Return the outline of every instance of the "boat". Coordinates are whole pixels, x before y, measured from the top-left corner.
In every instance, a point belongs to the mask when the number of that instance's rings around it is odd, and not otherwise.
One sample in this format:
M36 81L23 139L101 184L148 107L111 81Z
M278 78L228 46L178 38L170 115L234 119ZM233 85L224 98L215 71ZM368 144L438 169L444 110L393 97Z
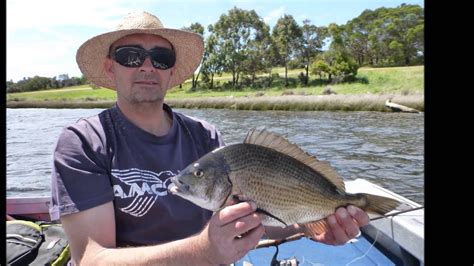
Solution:
M289 239L285 242L273 245L263 238L258 246L233 265L237 266L266 265L424 265L424 211L423 206L389 190L363 179L357 179L349 181L345 181L346 191L351 193L364 192L394 198L411 206L414 210L397 214L396 210L391 212L389 217L371 221L369 225L362 227L360 236L341 246L326 245L304 238ZM19 219L50 221L49 213L50 197L8 197L7 202L7 213L14 218Z

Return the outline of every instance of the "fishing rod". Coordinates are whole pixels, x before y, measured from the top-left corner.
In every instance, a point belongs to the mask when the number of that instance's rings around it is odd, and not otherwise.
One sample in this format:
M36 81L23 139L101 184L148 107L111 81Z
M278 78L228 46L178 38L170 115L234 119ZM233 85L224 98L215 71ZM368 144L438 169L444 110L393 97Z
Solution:
M369 220L372 221L380 219L389 217L394 216L399 214L413 211L418 210L424 208L424 206L419 206L421 207L418 207L406 210L393 213L384 215L379 217L376 217Z

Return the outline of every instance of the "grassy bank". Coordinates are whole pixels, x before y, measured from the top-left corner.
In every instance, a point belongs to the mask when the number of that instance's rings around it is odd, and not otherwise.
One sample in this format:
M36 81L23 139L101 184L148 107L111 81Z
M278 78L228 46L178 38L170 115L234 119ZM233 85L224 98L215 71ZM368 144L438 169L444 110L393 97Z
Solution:
M165 102L175 108L192 108L196 109L203 108L227 109L244 110L280 110L313 111L323 110L330 111L376 111L387 112L391 110L385 106L385 102L389 97L394 102L422 111L424 110L424 95L367 95L319 95L301 96L297 95L281 96L239 97L205 97L177 99L167 99ZM29 101L7 102L7 108L107 108L113 105L115 101L111 100L104 100L100 101Z
M410 95L406 96L402 95L395 96L377 95L326 95L308 96L291 95L287 96L264 96L251 98L243 97L223 97L201 98L175 99L171 99L167 101L171 106L179 108L209 108L224 109L247 110L283 110L306 111L378 111L385 112L391 110L385 106L385 101L390 97L392 101L422 111L424 110L423 99L423 95Z
M393 101L423 111L424 71L423 65L413 67L385 68L363 68L359 69L356 82L330 85L320 83L315 77L311 77L310 85L306 87L295 85L287 88L283 87L283 68L274 69L274 73L279 73L280 78L275 80L272 87L263 89L244 88L237 90L212 91L199 89L191 92L190 87L190 81L185 82L181 88L177 87L171 89L167 95L167 102L175 107L184 108L222 108L256 110L348 110L388 111L384 104L389 97ZM106 108L112 105L116 98L115 91L107 89L93 89L88 86L78 86L63 89L7 94L7 108ZM225 74L216 78L215 82L225 82L231 79L231 75ZM297 69L289 71L289 77L294 80L303 69ZM329 88L338 95L321 95Z

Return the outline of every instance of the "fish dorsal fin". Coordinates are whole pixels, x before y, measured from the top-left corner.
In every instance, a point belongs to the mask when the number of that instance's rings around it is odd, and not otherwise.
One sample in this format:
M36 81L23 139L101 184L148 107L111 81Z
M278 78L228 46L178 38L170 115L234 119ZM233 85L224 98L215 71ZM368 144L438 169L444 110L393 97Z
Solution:
M290 156L312 168L314 170L320 174L342 191L345 191L345 187L343 179L327 162L317 160L315 156L311 155L304 151L294 143L290 143L287 139L275 133L269 132L264 129L258 130L254 128L249 131L243 143L257 145L272 149Z

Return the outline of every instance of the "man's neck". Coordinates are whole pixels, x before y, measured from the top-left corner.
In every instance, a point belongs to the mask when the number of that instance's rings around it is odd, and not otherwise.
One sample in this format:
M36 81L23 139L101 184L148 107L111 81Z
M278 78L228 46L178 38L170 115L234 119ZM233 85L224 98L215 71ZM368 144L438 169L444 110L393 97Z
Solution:
M130 121L138 127L154 135L159 136L163 136L167 134L171 128L172 124L172 119L169 115L163 108L163 102L144 103L136 104L122 103L118 100L117 103L121 111L127 118Z

